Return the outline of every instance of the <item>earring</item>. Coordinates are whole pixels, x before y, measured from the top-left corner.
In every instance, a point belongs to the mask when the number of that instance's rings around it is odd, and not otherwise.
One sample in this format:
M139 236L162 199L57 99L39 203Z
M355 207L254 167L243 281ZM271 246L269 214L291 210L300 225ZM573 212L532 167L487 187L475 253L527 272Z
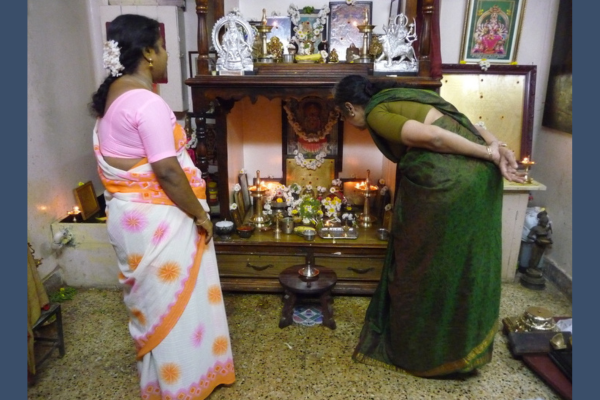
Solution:
M354 112L350 112L350 116L353 117L355 116L355 113Z
M151 69L153 66L153 61L150 57L148 60L149 66Z

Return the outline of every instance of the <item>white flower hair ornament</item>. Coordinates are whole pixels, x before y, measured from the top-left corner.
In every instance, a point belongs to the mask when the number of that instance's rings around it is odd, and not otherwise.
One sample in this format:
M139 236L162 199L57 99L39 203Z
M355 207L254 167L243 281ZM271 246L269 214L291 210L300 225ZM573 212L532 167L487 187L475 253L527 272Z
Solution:
M123 74L119 71L123 71L125 68L120 62L120 49L117 42L113 40L111 40L104 43L103 58L103 64L104 68L110 71L110 75L114 77L118 77Z

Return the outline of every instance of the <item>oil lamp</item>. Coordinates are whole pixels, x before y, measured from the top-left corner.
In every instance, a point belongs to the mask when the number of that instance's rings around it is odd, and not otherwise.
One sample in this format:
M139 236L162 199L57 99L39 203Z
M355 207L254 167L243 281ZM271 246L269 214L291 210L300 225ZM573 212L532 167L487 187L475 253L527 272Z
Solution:
M258 62L264 63L268 63L273 62L273 58L269 57L267 46L267 36L272 30L273 26L267 25L266 10L267 9L263 9L263 14L261 24L256 26L256 28L260 35L261 41L261 53L258 58Z
M369 11L365 10L365 17L364 24L359 25L355 26L358 28L359 32L363 34L363 42L362 47L360 51L360 58L354 62L361 63L369 63L373 61L371 57L368 52L369 46L370 46L369 39L370 35L373 31L376 25L370 25L368 19L368 12Z
M525 157L522 161L518 162L525 167L525 174L524 178L526 183L530 184L532 183L532 179L529 174L529 171L531 167L536 163L528 158L530 157Z
M260 170L256 170L256 181L254 186L249 187L249 190L253 199L253 214L250 220L256 227L260 228L265 226L270 225L270 220L268 216L263 214L263 204L265 193L267 193L268 189L264 182L260 179Z
M356 189L360 191L365 198L363 210L363 213L359 215L358 220L358 225L365 228L371 227L376 220L376 218L370 214L370 197L374 196L377 193L378 187L370 184L370 170L367 170L367 176L365 181L356 185Z

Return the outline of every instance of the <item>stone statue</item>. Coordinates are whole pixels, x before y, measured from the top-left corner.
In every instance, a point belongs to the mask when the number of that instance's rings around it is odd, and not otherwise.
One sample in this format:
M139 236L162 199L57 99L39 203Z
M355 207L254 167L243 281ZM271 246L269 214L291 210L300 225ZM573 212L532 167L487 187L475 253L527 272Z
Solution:
M538 220L538 224L531 229L528 235L528 239L532 240L534 244L526 273L527 273L533 276L541 277L542 273L538 266L545 251L553 242L551 237L552 231L546 211L541 211L537 216Z
M552 235L552 228L546 211L542 211L537 214L538 223L536 226L532 227L527 237L532 244L531 254L528 265L523 276L521 278L521 283L525 286L534 289L543 289L545 286L545 281L543 277L543 273L539 266L541 259L547 248L553 244Z

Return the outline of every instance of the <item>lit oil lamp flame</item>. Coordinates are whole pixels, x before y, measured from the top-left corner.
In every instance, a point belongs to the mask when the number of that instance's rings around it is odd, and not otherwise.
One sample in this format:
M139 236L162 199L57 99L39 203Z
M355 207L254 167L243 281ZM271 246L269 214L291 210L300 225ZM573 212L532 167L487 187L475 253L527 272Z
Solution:
M524 157L524 158L521 162L521 164L526 165L531 165L535 164L535 162L529 159L531 158L528 157Z
M367 190L367 186L369 191L375 191L377 190L377 186L372 185L368 185L368 187L366 182L360 182L355 185L355 187L356 189L361 190Z

